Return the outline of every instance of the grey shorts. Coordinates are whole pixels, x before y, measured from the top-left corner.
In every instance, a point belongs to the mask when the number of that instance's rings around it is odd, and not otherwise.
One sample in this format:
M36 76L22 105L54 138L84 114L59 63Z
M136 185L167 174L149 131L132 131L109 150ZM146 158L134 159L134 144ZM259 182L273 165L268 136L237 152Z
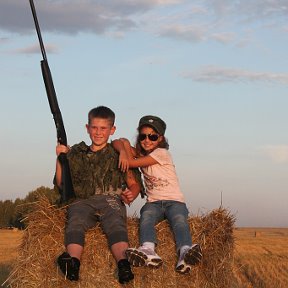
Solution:
M84 247L85 239L85 232L89 229L95 226L97 222L100 222L101 227L107 238L109 247L118 242L128 242L127 223L127 214L125 205L121 200L119 196L101 195L94 195L87 199L77 200L71 204L69 206L67 210L67 220L65 232L65 245L74 244L78 244Z

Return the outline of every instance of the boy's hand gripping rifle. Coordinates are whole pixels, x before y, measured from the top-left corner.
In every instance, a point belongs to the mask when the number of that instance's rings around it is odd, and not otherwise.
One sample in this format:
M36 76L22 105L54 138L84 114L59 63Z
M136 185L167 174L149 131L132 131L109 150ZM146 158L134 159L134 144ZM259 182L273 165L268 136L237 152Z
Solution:
M36 11L33 0L29 0L34 21L38 37L43 58L41 61L41 66L42 74L44 81L47 95L51 111L53 115L54 120L57 132L57 139L60 144L67 146L67 139L62 117L59 107L53 82L52 77L48 63L44 46L38 21ZM62 180L61 187L59 187L60 196L60 203L62 204L66 202L75 197L68 160L65 153L61 153L58 157L62 167Z

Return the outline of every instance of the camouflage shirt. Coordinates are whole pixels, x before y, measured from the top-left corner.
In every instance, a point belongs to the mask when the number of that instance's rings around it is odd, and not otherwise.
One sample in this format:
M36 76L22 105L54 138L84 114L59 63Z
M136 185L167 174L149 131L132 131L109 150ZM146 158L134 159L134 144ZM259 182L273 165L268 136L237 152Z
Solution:
M71 150L68 152L67 157L69 161L70 168L74 190L77 198L87 198L90 196L97 194L105 195L112 194L120 194L122 190L122 185L126 183L125 181L126 173L122 173L118 168L118 161L119 155L112 146L110 143L102 149L95 152L91 151L90 147L85 144L85 142L80 143L72 146ZM141 184L141 175L138 169L133 169L137 181Z

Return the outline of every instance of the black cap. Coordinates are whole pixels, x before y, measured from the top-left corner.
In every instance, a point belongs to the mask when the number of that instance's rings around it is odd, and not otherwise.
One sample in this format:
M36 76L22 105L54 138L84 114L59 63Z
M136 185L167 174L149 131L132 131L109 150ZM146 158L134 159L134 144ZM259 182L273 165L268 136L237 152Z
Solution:
M143 117L142 117L139 122L138 129L139 130L144 126L148 126L152 127L155 131L161 135L164 135L166 128L166 124L163 120L156 116L148 115Z

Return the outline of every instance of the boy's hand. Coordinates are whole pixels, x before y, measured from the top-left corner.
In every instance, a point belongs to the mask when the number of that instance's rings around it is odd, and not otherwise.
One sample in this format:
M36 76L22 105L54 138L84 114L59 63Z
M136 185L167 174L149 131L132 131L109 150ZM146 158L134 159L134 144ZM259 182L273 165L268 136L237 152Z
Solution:
M56 146L56 155L58 156L62 153L66 154L67 153L69 152L70 148L70 146L67 146L59 144Z
M133 192L128 189L127 189L123 191L120 196L121 196L121 198L124 203L129 205L130 207L130 205L134 200L135 198Z

